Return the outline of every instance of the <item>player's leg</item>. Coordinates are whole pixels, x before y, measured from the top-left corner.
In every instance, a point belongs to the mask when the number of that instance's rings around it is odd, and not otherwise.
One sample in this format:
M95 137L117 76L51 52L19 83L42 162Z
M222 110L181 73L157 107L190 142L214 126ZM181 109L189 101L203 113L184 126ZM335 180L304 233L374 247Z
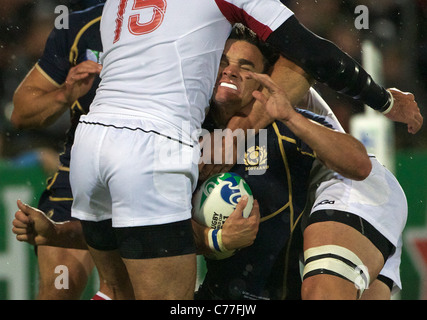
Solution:
M134 299L133 291L126 268L117 249L118 246L111 220L105 220L97 222L87 221L81 221L85 238L88 245L89 251L96 266L100 277L101 285L101 292L105 293L110 298L114 300L125 300ZM103 287L106 287L107 292L102 291Z
M304 278L302 288L302 299L356 299L361 292L357 286L368 288L370 283L370 279L374 280L383 267L385 258L390 254L392 247L390 243L370 225L358 216L346 215L352 218L346 223L331 221L331 212L325 214L322 221L310 224L304 231L304 244L305 260ZM344 215L343 211L334 213Z
M124 261L131 277L135 292L136 299L141 300L188 300L193 299L195 286L196 272L196 254L188 254L188 255L151 259L125 259Z
M109 297L113 299L134 299L134 290L136 299L191 299L194 293L196 273L196 260L194 243L190 220L180 222L154 226L119 228L112 228L110 220L97 222L82 221L85 238L100 275L113 293ZM120 247L120 251L113 248Z
M369 290L365 290L361 298L361 300L390 300L391 298L391 290L388 284L385 282L379 279L375 279L369 286Z
M305 265L303 289L303 297L310 298L354 299L363 292L356 289L356 283L361 289L366 288L377 278L378 274L385 272L397 287L401 286L398 272L400 263L400 249L401 235L406 222L407 214L407 203L405 195L396 178L372 156L372 171L368 178L362 181L354 181L349 179L335 178L320 184L316 191L316 198L304 234Z
M113 300L133 300L134 296L133 289L125 266L121 258L118 250L99 250L89 247L91 255L96 264L100 276L109 293L107 296ZM100 291L104 292L101 284Z
M86 287L88 279L95 265L88 250L82 250L65 248L48 246L38 246L37 252L39 271L39 291L36 299L43 300L47 299L50 300L69 300L80 299L83 292ZM112 288L110 288L107 282L99 274L99 281L100 285L98 293L102 296L110 298L113 294ZM66 267L66 274L63 273L63 267ZM62 283L66 280L66 286ZM62 267L59 269L55 268Z
M116 228L116 233L119 244L121 255L126 266L134 289L136 299L192 299L194 294L196 275L196 259L194 242L191 222L188 218L187 220L159 225L124 228Z
M400 269L401 259L403 240L401 235L398 242L395 250L391 256L387 260L383 268L375 281L370 285L369 290L366 290L362 296L362 300L390 300L392 295L402 289L400 274Z
M93 269L94 264L87 250L81 250L47 246L38 246L36 249L38 259L39 273L39 292L36 299L53 299L62 300L79 299L87 284L88 278ZM38 207L48 215L50 219L56 222L61 222L71 220L71 213L72 195L69 183L69 174L66 169L61 168L49 182L48 187L43 193L40 198ZM62 268L66 267L66 275L64 270L56 268ZM79 223L77 220L71 223ZM62 281L66 282L61 286ZM61 277L64 277L63 281Z
M86 286L88 278L92 270L94 265L88 251L84 250L70 249L46 246L39 246L37 250L39 270L39 292L36 299L43 300L67 300L80 299L82 293ZM59 270L57 267L61 267Z

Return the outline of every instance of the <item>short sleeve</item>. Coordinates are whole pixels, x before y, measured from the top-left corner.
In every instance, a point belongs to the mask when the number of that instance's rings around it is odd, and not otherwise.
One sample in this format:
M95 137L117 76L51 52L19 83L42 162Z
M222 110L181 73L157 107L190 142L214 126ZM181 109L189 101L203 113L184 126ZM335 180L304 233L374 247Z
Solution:
M42 57L39 60L37 65L48 79L59 85L65 82L68 72L70 68L69 55L69 50L68 37L66 29L53 29L48 38L45 47Z

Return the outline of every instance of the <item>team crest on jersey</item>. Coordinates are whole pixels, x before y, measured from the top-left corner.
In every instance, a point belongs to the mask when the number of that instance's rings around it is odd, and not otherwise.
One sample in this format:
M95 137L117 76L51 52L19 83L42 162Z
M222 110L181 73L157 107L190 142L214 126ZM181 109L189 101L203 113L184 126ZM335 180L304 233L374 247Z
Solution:
M244 162L246 167L245 170L248 171L256 170L260 170L264 171L268 169L267 160L267 150L266 146L253 146L249 148L248 148L246 153L245 154Z

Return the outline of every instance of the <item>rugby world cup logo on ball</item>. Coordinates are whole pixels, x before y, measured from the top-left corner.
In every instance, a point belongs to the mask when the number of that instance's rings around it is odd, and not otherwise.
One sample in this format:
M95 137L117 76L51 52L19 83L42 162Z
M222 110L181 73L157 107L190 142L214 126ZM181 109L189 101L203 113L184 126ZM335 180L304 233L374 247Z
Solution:
M246 218L249 216L253 206L253 197L252 192L249 186L246 182L239 174L231 173L218 174L214 175L205 181L196 192L193 198L193 210L192 214L194 219L199 223L214 229L221 229L225 221L234 210L243 195L248 195L248 202L243 212L243 216Z

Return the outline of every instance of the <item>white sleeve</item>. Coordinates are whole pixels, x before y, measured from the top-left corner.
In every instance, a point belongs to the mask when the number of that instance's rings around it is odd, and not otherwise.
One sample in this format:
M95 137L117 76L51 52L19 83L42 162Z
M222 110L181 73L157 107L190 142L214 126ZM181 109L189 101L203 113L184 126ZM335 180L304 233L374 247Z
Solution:
M275 30L294 14L291 10L284 5L278 0L215 0L222 13L231 23L235 23L239 22L244 24L249 28L258 34L259 37L265 41L271 33Z
M314 88L310 88L308 92L306 97L302 103L301 108L306 109L314 113L325 116L329 122L333 125L334 129L341 132L345 132L339 121L328 104L326 102Z

